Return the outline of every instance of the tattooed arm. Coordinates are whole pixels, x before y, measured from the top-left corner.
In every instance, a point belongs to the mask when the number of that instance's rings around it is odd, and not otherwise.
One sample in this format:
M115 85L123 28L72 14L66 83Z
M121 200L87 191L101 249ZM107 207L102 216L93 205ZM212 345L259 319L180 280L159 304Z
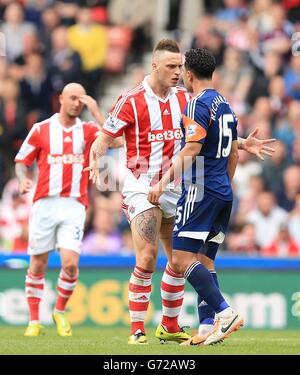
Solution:
M29 192L31 189L33 185L33 181L30 173L28 167L21 163L16 163L15 170L16 175L19 182L19 190L20 194L24 194Z
M99 183L100 181L100 173L99 168L100 158L105 155L114 138L106 134L101 132L100 134L93 143L90 150L89 163L89 167L85 168L84 171L89 170L90 172L89 179L94 183Z

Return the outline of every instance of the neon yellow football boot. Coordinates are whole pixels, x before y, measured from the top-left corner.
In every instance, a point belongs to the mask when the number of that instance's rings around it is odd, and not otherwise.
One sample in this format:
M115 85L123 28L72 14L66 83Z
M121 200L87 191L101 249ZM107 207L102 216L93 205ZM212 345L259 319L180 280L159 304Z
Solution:
M146 335L140 329L135 332L135 333L130 336L128 340L128 344L133 345L147 345L148 343Z
M39 323L29 323L29 324L25 331L24 336L29 337L36 337L42 335L44 335L43 329L44 327Z
M62 313L54 312L52 316L53 318L54 323L56 324L57 332L59 335L63 337L72 336L72 330L71 326L66 317L64 313Z
M181 343L191 338L191 337L187 332L186 333L182 327L180 330L180 331L174 333L170 333L166 331L162 325L159 325L156 330L155 335L161 342L161 343L165 343L167 341L174 341L178 343Z

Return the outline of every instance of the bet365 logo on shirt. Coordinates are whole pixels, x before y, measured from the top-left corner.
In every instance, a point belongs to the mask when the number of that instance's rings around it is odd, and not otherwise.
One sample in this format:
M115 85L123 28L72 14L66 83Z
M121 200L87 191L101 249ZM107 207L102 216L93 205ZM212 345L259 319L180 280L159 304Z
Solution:
M180 140L182 136L180 127L179 129L165 130L155 130L151 132L148 133L148 142L161 142L167 140Z

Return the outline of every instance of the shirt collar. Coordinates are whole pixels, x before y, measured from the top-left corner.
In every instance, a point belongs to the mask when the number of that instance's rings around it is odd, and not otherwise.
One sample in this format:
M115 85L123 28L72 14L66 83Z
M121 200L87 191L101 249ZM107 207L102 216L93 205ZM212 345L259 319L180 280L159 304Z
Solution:
M165 99L163 99L157 96L153 91L148 82L148 80L150 76L149 75L144 78L143 83L142 83L148 96L154 98L156 98L162 101L164 101L168 100L168 98L176 93L177 91L176 87L171 87L169 93Z
M74 125L68 128L62 125L59 120L59 115L60 114L56 113L51 117L51 122L54 126L58 127L62 127L65 131L69 131L75 128L81 127L82 125L82 121L77 117L76 117Z

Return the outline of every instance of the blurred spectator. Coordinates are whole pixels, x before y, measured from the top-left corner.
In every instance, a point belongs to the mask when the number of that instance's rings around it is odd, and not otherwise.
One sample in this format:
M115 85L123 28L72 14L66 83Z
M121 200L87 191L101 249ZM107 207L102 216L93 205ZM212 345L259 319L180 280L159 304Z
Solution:
M295 141L296 136L296 132L300 129L300 104L297 100L293 100L289 105L285 107L286 112L285 116L278 116L275 119L275 124L273 132L273 136L284 143L287 149L287 153L286 156L289 161L292 160L292 148Z
M7 64L6 59L2 57L0 57L0 83L8 76L8 72L9 64ZM1 83L0 88L0 95L1 95L3 91L3 87Z
M292 23L296 23L300 18L300 0L283 0L282 2L283 6L288 12L288 18Z
M38 35L37 32L28 32L23 35L23 39L22 44L23 42L23 51L13 62L19 65L23 65L25 64L26 56L27 56L33 53L38 53L42 54L43 52L43 48Z
M53 3L53 0L27 0L26 2L26 6L24 10L25 14L25 19L35 24L37 28L41 28L41 16L43 12L47 7Z
M262 32L260 37L261 47L264 53L271 51L275 51L283 55L290 52L291 44L291 37L294 31L294 25L286 19L286 12L282 5L274 2L271 6L270 11L272 22L271 29L265 32Z
M111 204L111 208L113 212L114 220L117 225L123 226L125 221L125 227L127 227L127 220L124 213L123 212L122 208L123 204L123 199L122 194L118 191L113 191L109 193L109 197Z
M13 152L18 150L20 144L15 144L16 141L24 139L27 133L25 118L26 116L25 109L22 100L20 96L20 90L18 82L11 78L7 77L1 82L2 88L0 95L0 144L1 148L6 148Z
M128 60L129 51L131 46L132 37L132 33L131 29L125 26L110 26L107 28L108 40L108 48L105 65L105 69L108 74L120 74L124 73L127 66ZM141 57L142 59L142 52Z
M67 84L71 82L79 82L81 78L82 72L82 67L80 55L76 52L71 49L69 45L67 31L66 27L60 26L53 30L51 37L52 41L52 52L49 63L49 67L51 74L53 85L55 92L60 93L63 87Z
M59 0L55 2L55 8L56 10L59 14L61 18L63 23L65 26L69 26L73 25L76 21L76 17L80 11L80 6L85 5L86 5L84 1L80 0Z
M242 13L242 12L247 11L244 4L244 0L224 0L224 8L218 10L215 15L217 20L217 24L219 29L226 33L234 26L239 19L239 18Z
M292 153L292 158L293 162L299 166L300 166L300 133L296 138L293 144Z
M7 58L10 62L15 60L18 57L23 54L23 35L29 32L35 32L36 30L34 24L24 21L24 14L22 6L18 2L13 2L7 6L4 13L4 18L5 22L3 24L1 30L5 34L6 38L6 42Z
M300 103L298 100L294 100L289 104L287 116L286 122L287 121L285 132L284 134L280 133L279 136L282 137L286 144L290 147L288 151L291 151L292 145L292 143L296 141L296 138L300 136ZM292 157L291 153L289 156Z
M43 53L43 48L38 36L36 32L32 32L24 34L23 39L23 53L16 58L10 66L10 73L15 79L20 81L24 78L25 72L25 66L27 57L34 53L41 54Z
M287 158L286 159L287 153L286 146L281 142L277 140L275 148L275 152L272 158L265 160L262 166L262 176L267 190L272 190L275 194L279 194L284 188L283 181L283 174L289 164Z
M256 208L257 201L257 197L260 193L264 191L265 189L264 181L260 175L252 175L247 183L249 184L248 193L244 197L240 199L236 207L231 216L231 223L233 227L237 226L239 227L243 226L246 221L246 218L249 212L250 212Z
M120 250L120 254L123 256L130 256L135 255L131 231L130 227L127 221L125 223L125 221L121 224L123 225L119 225L119 229L121 234L122 245Z
M248 20L249 14L249 10L245 9L240 9L238 13L238 20L228 32L227 35L227 45L237 49L238 50L243 52L247 52L249 50L250 46L249 34L251 31Z
M260 163L256 160L252 160L248 153L241 151L239 154L239 159L235 174L233 179L233 183L235 187L235 193L239 199L246 197L249 193L249 182L251 177L256 175L256 176L261 174L262 170Z
M245 136L250 133L253 129L255 127L259 128L259 136L262 138L267 137L265 138L270 138L272 135L272 129L271 125L273 116L273 112L270 99L267 97L259 97L255 102L253 108L245 119L244 123L242 124L244 128L241 127L239 122L239 135L243 135Z
M271 30L273 24L272 21L272 16L270 13L270 9L273 1L271 0L254 0L250 5L251 16L250 19L250 25L260 33L262 33L267 32Z
M203 48L208 47L206 38L210 31L210 30L214 30L214 29L222 35L220 31L216 28L215 20L212 14L205 14L200 17L200 18L191 43L191 48ZM222 38L224 38L223 35Z
M31 125L35 122L41 121L42 119L50 117L52 112L52 104L53 88L51 78L47 70L46 70L44 58L38 54L34 53L26 57L25 72L23 80L20 82L21 88L21 94L26 107L27 114L34 119L31 121Z
M212 2L211 0L205 0L203 1L206 13L211 14L213 14L223 6L223 0L216 0Z
M282 59L280 55L276 52L269 52L265 54L262 60L261 71L258 73L252 83L248 96L247 100L251 106L253 105L259 97L267 97L269 94L269 88L270 80L277 75L281 73L282 67Z
M68 35L70 46L73 50L79 52L83 66L82 82L89 96L95 97L97 93L97 85L103 85L103 76L107 50L107 43L108 43L106 30L104 26L94 23L91 16L91 10L88 8L80 8L77 14L77 24L76 24L68 29Z
M279 117L279 118L286 114L287 104L288 106L288 100L285 94L285 90L284 81L282 77L278 75L273 77L270 80L268 89L270 98L270 103L272 110L273 115L275 115Z
M111 203L110 198L103 195L99 195L95 200L95 209L93 221L93 230L84 237L82 247L82 253L85 254L99 255L112 254L119 254L122 246L121 236L117 229L114 213L115 213L115 210Z
M19 149L21 141L25 138L27 133L26 122L26 111L20 96L20 92L19 83L11 78L4 78L1 83L2 89L0 95L0 168L1 172L0 181L0 193L1 193L5 182L9 175L13 166L13 160L17 150Z
M261 175L254 175L250 177L249 182L249 195L253 200L254 201L258 195L266 189L263 179Z
M275 239L281 225L285 223L287 219L287 212L283 209L279 207L276 203L275 197L273 193L269 191L266 191L259 194L257 198L257 208L250 212L246 217L246 221L253 224L255 229L256 240L257 244L261 247L265 247L270 245Z
M251 113L252 117L251 118L252 121L256 120L257 122L260 121L264 121L269 122L271 119L273 114L270 99L269 97L264 97L262 96L257 99L254 104L253 110ZM251 125L253 126L253 122Z
M224 57L224 64L219 68L221 91L229 93L225 96L230 95L229 99L228 97L229 102L234 103L233 106L237 112L237 115L240 115L236 108L241 108L248 94L253 78L253 72L252 68L248 65L243 60L241 53L236 49L232 47L227 47ZM245 112L245 108L239 110L243 113Z
M137 66L134 66L131 74L130 85L130 87L128 87L128 90L130 90L135 87L139 85L143 80L146 74L146 73L145 69L141 66L139 65L135 65Z
M300 102L296 100L294 100L289 103L288 112L288 120L292 127L294 132L299 134L300 126Z
M2 197L0 218L1 222L0 229L1 244L2 248L8 251L19 252L27 252L28 230L28 221L32 198L31 194L20 195L18 192L18 183L16 177L7 182L4 188Z
M218 67L223 63L224 57L225 47L225 43L224 38L222 34L219 30L215 28L212 28L208 30L204 44L204 47L211 51L211 52L215 58L216 62L216 67Z
M259 128L259 135L262 139L271 138L272 136L272 125L271 121L259 120L255 123L255 127ZM253 131L254 129L252 128L251 130L251 128L248 130ZM260 161L260 165L262 162L263 161ZM267 159L267 157L263 158L266 159ZM249 125L248 123L247 125Z
M123 0L110 0L108 5L109 19L112 24L129 28L132 32L133 35L131 45L131 61L135 63L141 63L145 52L152 49L152 22L155 11L156 1L140 0L133 0L129 1Z
M300 100L300 61L299 56L292 56L290 60L290 64L289 65L286 69L286 71L283 77L284 78L286 95L294 99Z
M295 204L295 208L290 212L288 224L289 232L294 240L295 240L298 246L300 246L300 193L298 193L296 197Z
M55 28L59 26L61 22L60 16L58 12L55 7L50 7L46 9L45 9L43 13L42 14L42 26L40 32L40 38L44 46L44 50L47 55L51 53L52 43L51 45L51 40L52 32L53 32Z
M179 21L182 5L182 0L169 0L168 5L168 21L165 27L167 31L174 31L178 30Z
M260 248L256 241L256 237L255 228L253 224L246 223L236 232L228 234L226 242L228 250L233 252L244 253L251 255L255 255L260 252Z
M287 211L291 211L295 206L296 198L300 190L300 166L292 165L286 169L283 174L284 188L279 192L277 196L278 204Z
M267 256L280 257L282 258L300 256L300 247L296 242L290 235L287 225L283 224L279 229L276 239L268 246L262 248L262 255Z

